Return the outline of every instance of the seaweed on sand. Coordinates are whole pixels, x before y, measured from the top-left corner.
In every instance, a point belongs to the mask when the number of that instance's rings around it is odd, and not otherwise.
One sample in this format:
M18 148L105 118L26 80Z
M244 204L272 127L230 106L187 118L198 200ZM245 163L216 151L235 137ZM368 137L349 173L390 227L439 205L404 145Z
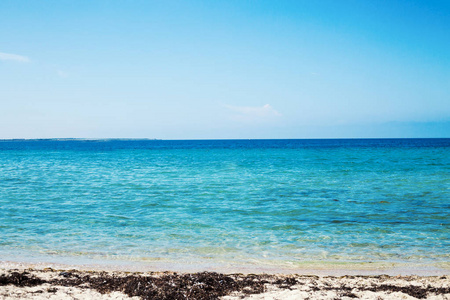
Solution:
M20 287L31 287L48 283L53 286L64 286L94 289L103 294L115 291L122 292L130 296L137 296L143 299L184 299L213 300L236 292L242 295L264 293L266 284L271 284L281 289L290 289L294 286L303 286L306 282L307 276L292 277L269 275L252 275L232 274L228 275L212 272L206 272L182 274L172 273L160 273L147 275L137 274L118 275L104 272L81 272L73 270L60 272L56 278L49 280L39 278L26 271L21 272L13 271L8 274L0 275L0 286L11 284ZM430 294L450 294L450 287L433 287L429 286L423 287L414 285L400 286L384 283L381 278L378 284L367 286L360 285L350 286L344 284L336 285L326 284L321 286L316 280L311 280L308 288L310 291L333 290L341 297L357 298L356 292L366 291L390 293L395 292L401 292L419 299L424 299ZM338 283L339 279L335 277L330 278Z

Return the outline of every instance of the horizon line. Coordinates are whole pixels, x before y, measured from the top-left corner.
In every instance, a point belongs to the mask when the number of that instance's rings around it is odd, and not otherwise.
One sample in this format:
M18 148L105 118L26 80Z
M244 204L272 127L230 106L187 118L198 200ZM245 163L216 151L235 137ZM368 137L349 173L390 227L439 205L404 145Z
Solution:
M0 138L0 141L103 141L112 140L135 141L206 141L227 140L231 141L236 140L236 141L255 140L353 140L357 139L361 140L390 139L450 139L450 137L335 137L313 138L203 138L181 139L142 138L120 138L114 137L116 138Z

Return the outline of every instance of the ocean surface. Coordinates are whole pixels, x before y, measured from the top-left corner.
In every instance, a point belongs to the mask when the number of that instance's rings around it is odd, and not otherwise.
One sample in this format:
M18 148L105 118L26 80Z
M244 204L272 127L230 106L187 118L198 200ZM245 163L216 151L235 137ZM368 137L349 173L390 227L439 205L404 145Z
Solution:
M176 141L146 140L0 140L0 260L61 262L66 263L111 261L121 265L126 263L214 265L263 265L284 268L300 268L305 265L389 264L434 266L448 268L450 259L450 139L328 139L324 140L208 140Z

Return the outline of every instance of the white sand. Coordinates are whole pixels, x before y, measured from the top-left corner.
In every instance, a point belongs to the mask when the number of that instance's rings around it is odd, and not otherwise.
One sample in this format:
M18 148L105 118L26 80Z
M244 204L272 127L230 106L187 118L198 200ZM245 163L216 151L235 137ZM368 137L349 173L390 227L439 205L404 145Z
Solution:
M267 290L265 293L246 296L244 299L278 299L283 300L306 299L322 299L326 300L337 299L371 299L375 300L384 299L419 299L402 292L381 292L363 291L364 288L379 286L380 284L398 286L415 286L424 288L429 286L439 288L450 287L450 279L448 276L442 277L421 277L417 276L397 277L386 277L382 278L353 276L349 277L326 277L322 276L318 277L296 276L296 278L300 283L288 289L281 289L273 285L267 285ZM342 296L339 291L325 289L331 287L338 288L342 286L351 287L351 293L358 298ZM431 293L424 299L450 299L450 293L438 295ZM230 300L241 299L242 293L236 293L235 295L222 297L223 300ZM319 288L316 291L315 287Z
M95 300L112 299L132 299L137 300L141 298L137 297L131 297L119 292L114 292L107 294L102 294L94 290L75 287L51 286L49 283L34 287L26 287L20 288L12 285L4 286L0 286L0 299L10 300L21 299L30 299L39 300L50 299L54 300L77 299L91 299Z
M404 292L388 290L372 291L367 289L383 286L406 287L417 287L429 290L425 299L450 299L450 293L433 293L432 288L450 288L450 276L344 276L338 277L326 276L288 275L279 274L275 278L295 278L296 284L289 287L278 287L274 282L266 284L264 293L248 295L243 292L235 292L234 294L222 297L223 300L246 299L278 299L282 300L299 299L385 299L418 299ZM113 292L106 294L102 294L97 291L84 286L72 287L53 285L46 283L32 287L18 287L11 284L0 287L0 299L103 299L141 299L137 297L131 297L119 292ZM0 276L15 271L21 272L25 270L32 275L44 280L61 279L61 270L39 268L33 265L33 269L29 269L30 265L14 263L0 263ZM130 273L120 272L112 272L108 269L107 274L118 276L124 276ZM84 274L91 274L87 271L80 271Z

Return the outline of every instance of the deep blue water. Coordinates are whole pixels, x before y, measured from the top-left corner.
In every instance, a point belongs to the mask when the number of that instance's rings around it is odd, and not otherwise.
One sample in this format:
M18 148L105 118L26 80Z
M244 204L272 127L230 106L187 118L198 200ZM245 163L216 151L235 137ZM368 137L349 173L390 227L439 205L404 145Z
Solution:
M171 141L145 140L0 140L0 258L22 260L31 257L47 259L83 257L98 260L137 261L237 263L248 264L295 265L307 262L320 263L403 263L438 264L450 262L450 139L341 139L337 140L215 140Z

